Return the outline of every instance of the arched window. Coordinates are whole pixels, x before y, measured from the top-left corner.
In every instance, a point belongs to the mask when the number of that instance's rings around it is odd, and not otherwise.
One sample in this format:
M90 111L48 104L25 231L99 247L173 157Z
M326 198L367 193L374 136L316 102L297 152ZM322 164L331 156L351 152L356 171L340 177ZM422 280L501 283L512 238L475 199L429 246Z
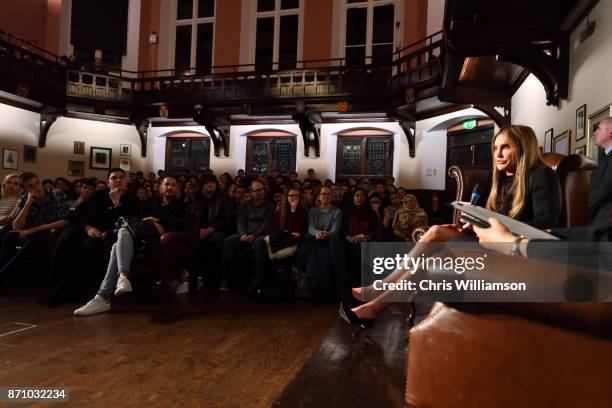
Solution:
M246 170L249 174L260 171L267 175L277 171L286 174L295 170L296 160L296 135L285 131L268 129L251 132L247 134L247 143Z
M359 129L352 129L338 133L336 171L336 177L360 176L377 177L387 177L392 175L393 163L393 133L387 130L371 128L361 128Z
M166 171L172 173L189 171L190 172L196 172L210 168L210 138L203 134L195 132L175 132L167 135L166 150Z

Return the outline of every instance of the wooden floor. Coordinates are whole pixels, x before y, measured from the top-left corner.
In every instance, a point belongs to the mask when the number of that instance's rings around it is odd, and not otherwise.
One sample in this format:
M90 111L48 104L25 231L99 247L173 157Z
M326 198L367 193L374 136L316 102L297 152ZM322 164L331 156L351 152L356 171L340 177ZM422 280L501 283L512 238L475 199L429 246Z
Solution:
M0 304L0 387L69 387L70 406L89 407L110 407L145 406L156 407L266 407L271 405L313 352L318 348L323 337L338 318L336 305L327 304L293 303L263 303L245 296L196 294L169 297L161 303L122 298L111 313L77 318L72 315L74 305L52 309L37 305L34 296L1 296ZM14 322L34 324L35 328L2 336L18 327Z
M347 324L341 320L336 320L327 334L318 350L311 355L297 375L287 386L273 405L275 408L294 407L335 407L368 408L401 407L405 406L405 389L408 325L406 321L407 313L406 305L398 305L379 317L373 327L362 332L357 336L353 336L351 330L347 330Z

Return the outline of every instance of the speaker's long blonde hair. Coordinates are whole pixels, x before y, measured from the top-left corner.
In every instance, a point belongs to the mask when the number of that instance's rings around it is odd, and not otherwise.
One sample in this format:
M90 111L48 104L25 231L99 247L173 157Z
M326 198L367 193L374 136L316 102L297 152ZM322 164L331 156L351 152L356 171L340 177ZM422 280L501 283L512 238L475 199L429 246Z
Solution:
M507 215L513 218L517 218L524 209L527 190L527 185L530 173L533 167L543 163L538 145L537 139L534 132L530 127L521 125L509 125L501 128L494 137L492 141L492 153L493 157L492 176L492 188L486 204L487 209L497 212L501 212L506 193L504 189L504 178L501 172L497 170L495 162L495 141L500 134L505 134L509 139L510 145L514 148L515 152L516 167L515 174L509 193L512 197L512 204L509 212Z

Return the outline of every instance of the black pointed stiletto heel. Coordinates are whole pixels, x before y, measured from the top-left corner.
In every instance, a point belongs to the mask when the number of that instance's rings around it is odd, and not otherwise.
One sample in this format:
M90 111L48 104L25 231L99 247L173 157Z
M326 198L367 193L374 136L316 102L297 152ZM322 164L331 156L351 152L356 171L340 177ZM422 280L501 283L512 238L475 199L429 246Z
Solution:
M375 319L364 319L360 318L352 311L350 307L343 302L341 302L339 310L339 314L341 318L351 325L357 324L361 327L352 335L357 336L364 330L371 328L375 324Z

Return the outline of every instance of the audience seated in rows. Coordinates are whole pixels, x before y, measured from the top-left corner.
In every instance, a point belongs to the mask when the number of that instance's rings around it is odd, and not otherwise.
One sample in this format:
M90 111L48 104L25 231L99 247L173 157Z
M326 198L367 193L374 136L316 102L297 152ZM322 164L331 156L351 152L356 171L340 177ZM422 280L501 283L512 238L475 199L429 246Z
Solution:
M345 266L346 251L353 260L361 242L391 239L384 228L385 183L377 183L377 191L360 190L356 193L358 204L353 201L359 184L354 178L352 188L346 183L321 182L311 170L309 178L300 183L295 172L285 176L277 172L268 178L259 172L247 177L241 169L233 182L230 174L223 174L221 184L209 170L196 175L187 173L177 176L175 197L196 217L201 244L191 267L194 276L202 276L209 288L248 288L254 293L282 282L283 293L290 296L309 297L313 294L332 297L350 288L349 271L354 275L354 284L359 282L359 265ZM120 169L112 169L107 180L77 179L72 184L64 178L46 182L46 194L61 196L65 200L67 193L74 197L67 205L68 211L60 217L62 221L51 241L48 277L40 277L40 283L49 285L48 294L40 301L51 306L93 298L102 281L107 290L114 280L104 274L114 265L124 273L116 276L122 287L126 285L129 268L121 250L127 246L123 243L112 245L119 236L125 236L116 223L123 217L142 217L152 211L162 200L159 180L153 172L145 178L142 172L127 174ZM2 198L10 199L11 192L19 187L16 174L5 181ZM247 190L242 186L247 180L251 180ZM16 202L18 191L11 194ZM165 176L165 171L159 171L157 176ZM345 223L342 209L347 210ZM112 254L114 261L107 263ZM367 213L367 221L361 217Z

